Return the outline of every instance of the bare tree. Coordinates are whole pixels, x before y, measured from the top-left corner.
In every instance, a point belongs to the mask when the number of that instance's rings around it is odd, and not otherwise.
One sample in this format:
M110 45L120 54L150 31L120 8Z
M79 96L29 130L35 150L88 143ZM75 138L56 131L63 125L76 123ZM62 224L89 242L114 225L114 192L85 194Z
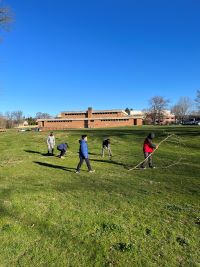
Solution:
M192 107L192 102L190 98L188 97L181 97L177 103L178 104L176 104L171 108L171 112L174 113L175 116L177 121L181 122L185 120L188 115L189 115L191 107Z
M149 101L149 110L148 115L152 121L153 124L157 124L156 123L160 124L163 119L164 113L164 112L167 108L170 101L161 96L153 96Z
M197 108L198 113L200 113L200 90L197 90L197 95L195 101Z
M0 116L0 128L6 128L6 120L5 115L4 117L1 113Z
M7 112L5 113L6 123L6 128L10 128L14 127L13 113L11 112Z
M52 117L50 114L41 112L37 112L35 118L38 119L48 119Z
M14 122L15 125L19 125L23 120L24 119L23 112L19 110L18 111L14 111L13 110L12 115Z

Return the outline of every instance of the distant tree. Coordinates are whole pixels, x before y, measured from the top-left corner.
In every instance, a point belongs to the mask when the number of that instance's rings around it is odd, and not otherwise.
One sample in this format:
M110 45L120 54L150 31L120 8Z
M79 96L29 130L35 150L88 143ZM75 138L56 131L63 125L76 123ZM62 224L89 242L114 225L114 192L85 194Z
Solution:
M31 117L28 117L24 119L28 122L29 125L36 125L37 123L35 118Z
M125 112L129 114L130 116L130 112L134 109L130 108L127 107L125 110Z
M6 122L6 128L12 128L16 126L20 126L19 125L24 119L23 112L19 110L18 111L6 112L4 118L5 116Z
M142 111L143 117L143 124L145 125L152 124L152 121L151 110L147 109L143 109Z
M4 114L0 114L0 128L6 128L6 120L5 116L2 115Z
M48 119L52 117L50 114L41 112L37 112L35 118L38 119Z
M197 110L200 114L200 90L197 90L197 95L195 101L197 108Z
M13 111L12 113L12 117L14 121L15 126L16 125L19 125L24 119L23 112L20 110L16 111Z
M160 124L163 119L164 113L164 112L167 108L170 101L161 96L153 96L149 101L148 117L151 119L153 124L157 124L156 123Z
M12 112L7 112L5 113L6 123L6 128L10 128L14 127L14 123L13 114Z
M180 122L184 121L186 119L190 112L191 111L192 103L191 99L188 97L181 97L177 103L178 104L176 104L171 108L171 112L174 113L175 116L177 121Z

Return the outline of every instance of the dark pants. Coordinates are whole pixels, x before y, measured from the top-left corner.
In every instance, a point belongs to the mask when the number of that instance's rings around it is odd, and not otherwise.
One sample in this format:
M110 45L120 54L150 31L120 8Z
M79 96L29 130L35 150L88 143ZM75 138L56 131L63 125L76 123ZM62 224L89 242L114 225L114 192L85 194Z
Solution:
M80 155L80 160L77 167L77 171L80 171L80 169L85 159L86 164L88 168L88 171L92 170L89 159L87 158L81 157Z
M51 155L49 154L54 155L54 149L52 147L51 152L48 148L48 153L46 154Z
M146 159L148 157L148 159L144 161L141 165L141 167L145 167L146 165L148 160L148 163L149 167L153 167L152 156L148 156L150 155L152 154L148 152L144 152L144 158Z
M60 153L59 157L64 156L66 152L64 149L59 149Z

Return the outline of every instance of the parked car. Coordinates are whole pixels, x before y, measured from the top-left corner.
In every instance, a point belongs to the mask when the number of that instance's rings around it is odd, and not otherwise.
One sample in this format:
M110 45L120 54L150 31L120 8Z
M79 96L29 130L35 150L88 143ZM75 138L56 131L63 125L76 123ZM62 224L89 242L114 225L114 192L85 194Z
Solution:
M189 120L187 121L183 121L182 124L185 125L200 125L200 121L196 120Z

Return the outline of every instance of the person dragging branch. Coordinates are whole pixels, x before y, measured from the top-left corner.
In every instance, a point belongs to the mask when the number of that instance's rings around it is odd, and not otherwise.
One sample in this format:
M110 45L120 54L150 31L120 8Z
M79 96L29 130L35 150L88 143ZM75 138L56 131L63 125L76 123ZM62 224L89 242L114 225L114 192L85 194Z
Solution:
M155 148L156 150L158 146L155 144L153 144L153 139L155 138L155 134L153 133L149 133L149 135L145 138L143 146L143 151L145 160L143 162L140 166L141 169L145 169L146 167L146 166L148 160L148 164L150 168L155 168L153 164L152 155L151 155Z

